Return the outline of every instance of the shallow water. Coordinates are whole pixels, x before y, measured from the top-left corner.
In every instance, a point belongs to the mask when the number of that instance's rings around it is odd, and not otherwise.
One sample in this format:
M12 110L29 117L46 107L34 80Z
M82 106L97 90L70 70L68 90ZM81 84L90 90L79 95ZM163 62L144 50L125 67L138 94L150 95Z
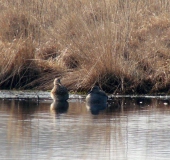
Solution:
M67 102L69 103L59 104L56 110L50 110L52 100L40 101L39 104L36 100L0 99L0 159L17 160L51 160L55 159L60 160L81 160L79 159L88 160L104 159L111 160L130 160L134 159L141 160L160 160L169 159L170 155L170 100L167 98L161 98L125 97L123 98L117 97L110 102L108 108L101 108L101 110L91 109L86 105L84 99L71 99Z

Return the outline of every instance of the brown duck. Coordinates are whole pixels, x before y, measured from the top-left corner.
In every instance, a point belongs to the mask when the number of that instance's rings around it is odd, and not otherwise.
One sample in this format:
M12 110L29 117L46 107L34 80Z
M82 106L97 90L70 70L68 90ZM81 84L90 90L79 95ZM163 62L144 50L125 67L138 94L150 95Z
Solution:
M55 78L54 81L54 86L52 90L51 91L51 98L55 101L67 101L69 97L68 91L66 87L62 85L59 78Z

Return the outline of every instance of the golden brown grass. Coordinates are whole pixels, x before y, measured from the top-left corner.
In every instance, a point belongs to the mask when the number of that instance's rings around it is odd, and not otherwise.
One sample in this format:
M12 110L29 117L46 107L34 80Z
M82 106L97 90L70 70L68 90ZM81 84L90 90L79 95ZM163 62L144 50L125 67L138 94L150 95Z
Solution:
M143 0L139 1L129 0L103 0L99 1L91 0L78 0L58 1L50 0L46 1L42 0L30 0L32 1L20 0L13 1L7 0L1 0L0 5L0 88L24 88L51 89L54 77L58 76L62 78L62 82L71 90L76 91L86 91L97 82L103 90L112 93L147 93L170 92L170 5L168 0Z

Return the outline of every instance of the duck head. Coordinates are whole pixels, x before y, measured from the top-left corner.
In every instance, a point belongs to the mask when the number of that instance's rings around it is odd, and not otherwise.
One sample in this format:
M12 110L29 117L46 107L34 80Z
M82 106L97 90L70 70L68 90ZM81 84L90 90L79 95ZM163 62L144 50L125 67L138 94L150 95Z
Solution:
M98 92L100 90L98 86L93 86L91 90L91 92Z
M55 78L54 81L54 85L61 84L60 79L59 78Z

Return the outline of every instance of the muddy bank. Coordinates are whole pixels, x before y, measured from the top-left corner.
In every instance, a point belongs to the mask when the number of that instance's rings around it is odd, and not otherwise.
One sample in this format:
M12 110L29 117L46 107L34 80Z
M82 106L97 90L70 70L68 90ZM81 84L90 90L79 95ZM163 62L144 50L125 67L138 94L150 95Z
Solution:
M0 99L19 99L23 100L21 99L36 100L47 100L52 101L51 97L50 96L50 92L46 91L15 91L5 90L1 90L0 93ZM70 94L69 97L71 99L81 99L85 98L85 95L80 95Z
M19 90L21 91L13 90L1 90L0 93L0 99L9 99L30 100L43 100L51 102L52 100L52 98L50 96L50 92L48 91L39 91L37 90L33 91ZM170 95L156 95L158 96L152 95L123 95L109 94L108 97L109 97L109 101L107 102L111 102L115 100L113 99L126 98L132 98L132 99L136 98L143 99L143 98L148 99L152 98L153 99L161 99L168 100L170 99ZM69 96L69 101L72 100L76 99L77 100L85 100L86 94L80 95L82 94L74 94L70 93Z

